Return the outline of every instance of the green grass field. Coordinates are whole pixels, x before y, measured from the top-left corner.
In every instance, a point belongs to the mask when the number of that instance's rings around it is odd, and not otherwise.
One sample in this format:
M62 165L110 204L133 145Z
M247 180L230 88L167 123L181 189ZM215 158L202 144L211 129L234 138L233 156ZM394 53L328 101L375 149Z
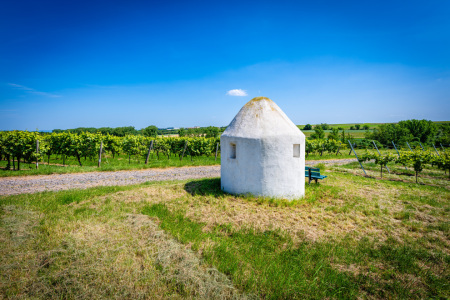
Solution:
M362 127L361 128L365 125L369 125L369 129L373 129L384 123L348 123L346 124L327 124L328 126L337 128L340 127L344 129L345 130L350 130L350 127L354 126L358 124ZM296 125L301 129L306 125ZM311 124L313 127L321 124Z
M358 124L362 127L365 125L368 125L370 129L373 129L377 127L382 124L396 124L394 123L347 123L343 124L328 124L329 126L338 128L339 127L343 128L345 130L349 130L351 126L354 126ZM450 123L450 121L434 121L434 123ZM304 127L305 125L306 124L302 125L297 125L300 129ZM319 124L310 124L314 126L317 125L321 125Z
M306 185L306 197L292 202L251 196L241 197L229 195L220 191L220 179L161 182L122 187L102 187L89 189L0 197L0 298L77 298L81 299L104 298L208 298L321 299L328 298L351 299L372 298L445 299L450 297L450 262L449 231L450 195L448 174L427 168L421 175L419 184L414 184L414 177L399 169L380 181L379 169L366 164L369 177L364 177L357 163L341 166L320 166L328 178L317 184Z
M360 139L365 138L367 130L344 130L345 134L350 134L351 137L356 139ZM301 130L305 135L307 138L311 136L315 131L313 130ZM324 130L325 134L325 136L326 138L331 131L331 130Z

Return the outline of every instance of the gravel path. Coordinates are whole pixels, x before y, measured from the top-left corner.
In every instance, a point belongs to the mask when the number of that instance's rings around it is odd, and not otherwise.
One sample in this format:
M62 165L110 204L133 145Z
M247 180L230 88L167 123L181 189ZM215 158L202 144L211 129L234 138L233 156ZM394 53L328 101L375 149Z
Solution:
M150 181L179 180L205 178L220 177L220 166L200 166L198 167L189 167L158 169L136 170L129 171L99 172L45 175L35 176L7 177L0 178L0 195L11 195L27 193L32 193L44 191L56 191L72 189L84 189L97 186L130 185ZM357 160L355 159L339 159L337 160L307 161L306 165L314 165L319 163L332 164L344 164Z

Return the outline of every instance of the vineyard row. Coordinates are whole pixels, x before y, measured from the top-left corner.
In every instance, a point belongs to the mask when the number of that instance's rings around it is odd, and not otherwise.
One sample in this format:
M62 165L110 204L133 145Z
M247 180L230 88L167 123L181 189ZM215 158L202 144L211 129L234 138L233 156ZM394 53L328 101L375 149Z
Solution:
M0 159L7 159L9 167L11 160L23 161L29 163L46 159L49 164L51 155L59 155L65 157L73 157L82 165L81 157L95 159L98 155L102 144L102 153L107 153L114 157L120 154L125 154L129 157L140 157L146 160L150 151L158 155L177 155L204 156L208 156L220 153L220 138L192 137L179 137L155 138L136 135L130 135L123 137L119 137L107 134L83 132L78 134L66 132L47 134L41 134L37 132L17 131L0 132ZM313 154L321 155L325 153L338 155L345 150L349 151L349 144L339 140L327 139L320 139L316 140L306 140L306 156ZM370 148L370 144L360 144L358 148ZM374 142L380 147L380 143Z

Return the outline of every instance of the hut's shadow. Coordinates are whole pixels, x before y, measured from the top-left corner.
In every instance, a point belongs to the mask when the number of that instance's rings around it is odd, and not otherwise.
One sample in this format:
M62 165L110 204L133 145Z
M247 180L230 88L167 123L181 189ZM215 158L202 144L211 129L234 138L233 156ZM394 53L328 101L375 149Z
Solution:
M225 194L221 189L221 183L220 178L206 178L208 179L203 179L193 180L185 184L184 189L189 193L194 196L197 195L207 195L217 197L223 196Z

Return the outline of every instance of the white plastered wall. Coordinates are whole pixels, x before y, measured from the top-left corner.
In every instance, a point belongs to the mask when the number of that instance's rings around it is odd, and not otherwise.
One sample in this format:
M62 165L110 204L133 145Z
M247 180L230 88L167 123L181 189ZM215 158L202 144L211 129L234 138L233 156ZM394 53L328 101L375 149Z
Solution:
M234 194L250 194L269 197L292 199L297 199L303 197L305 193L305 136L270 99L262 98L262 100L252 100L244 106L221 137L221 186L224 191ZM236 157L232 159L232 144L236 145ZM294 153L294 145L299 145L299 153Z

